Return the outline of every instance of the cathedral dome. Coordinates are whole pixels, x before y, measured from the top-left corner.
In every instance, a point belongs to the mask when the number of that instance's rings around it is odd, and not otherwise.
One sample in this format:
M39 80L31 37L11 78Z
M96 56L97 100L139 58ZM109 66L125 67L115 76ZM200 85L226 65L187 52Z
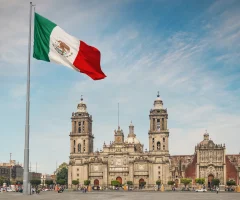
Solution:
M132 124L132 120L129 126L129 132L128 137L125 142L131 144L140 144L140 141L137 139L135 134L134 133L134 125Z
M128 137L125 142L129 144L140 144L140 141L135 137Z
M209 138L209 133L207 133L207 130L205 134L204 132L204 137L203 141L200 142L200 145L207 146L213 146L214 144L214 142L210 139Z

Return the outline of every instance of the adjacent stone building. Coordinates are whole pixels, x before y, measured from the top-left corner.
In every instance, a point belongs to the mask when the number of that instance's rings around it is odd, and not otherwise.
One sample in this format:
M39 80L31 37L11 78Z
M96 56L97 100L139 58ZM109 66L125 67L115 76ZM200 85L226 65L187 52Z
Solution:
M106 186L110 185L112 180L117 180L122 184L128 181L132 181L135 186L139 186L141 182L146 182L147 187L155 185L157 180L161 180L164 185L170 180L174 180L177 187L180 182L180 179L184 177L195 179L200 177L205 179L207 183L210 187L212 178L219 178L224 185L228 179L234 179L238 183L240 172L240 155L225 155L226 150L224 145L218 145L209 139L209 134L205 132L203 141L198 144L193 155L186 155L170 156L169 151L169 144L168 115L167 110L163 106L163 102L158 94L153 107L150 111L149 117L150 123L148 135L149 151L144 150L143 144L138 140L134 131L134 126L131 121L129 127L129 131L126 139L123 131L119 126L114 132L114 141L109 144L103 144L103 150L94 152L93 146L94 142L94 136L92 132L92 117L87 111L87 107L82 98L77 107L77 111L72 113L72 130L70 133L70 159L68 169L68 179L69 187L71 187L72 180L79 180L80 184L84 184L84 180L90 180L92 185L97 185Z

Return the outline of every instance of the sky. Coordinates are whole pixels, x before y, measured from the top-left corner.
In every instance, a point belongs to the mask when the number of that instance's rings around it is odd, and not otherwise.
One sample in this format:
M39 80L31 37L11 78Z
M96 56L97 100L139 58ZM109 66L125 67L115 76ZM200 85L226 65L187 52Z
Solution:
M101 150L104 142L108 143L114 140L114 131L118 124L118 102L120 106L120 125L126 137L129 131L128 127L132 119L137 137L144 144L144 148L148 149L149 112L152 107L158 91L163 102L168 111L169 147L171 155L188 155L193 154L195 145L202 141L206 129L211 139L218 144L226 143L226 154L236 154L240 152L239 138L240 120L240 1L236 0L149 0L91 0L87 1L73 0L43 0L33 2L36 6L36 12L54 22L67 32L101 51L101 63L102 69L107 76L104 80L94 81L85 75L60 65L31 59L30 130L30 153L31 171L36 171L36 162L38 172L52 174L58 164L69 161L71 122L71 113L76 111L82 94L87 106L88 111L93 117L94 150ZM29 20L29 1L21 0L0 0L0 123L1 146L0 155L0 162L8 162L12 152L12 159L23 164L26 108L26 88Z

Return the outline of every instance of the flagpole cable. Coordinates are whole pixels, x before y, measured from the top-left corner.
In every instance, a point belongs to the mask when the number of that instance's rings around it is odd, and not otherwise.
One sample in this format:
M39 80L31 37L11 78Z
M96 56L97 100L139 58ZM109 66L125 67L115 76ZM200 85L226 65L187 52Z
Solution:
M31 46L31 35L32 17L32 2L30 2L30 8L29 25L29 29L28 48L28 56L27 75L27 86L26 105L26 115L25 134L25 139L24 158L24 169L23 186L23 194L26 195L30 194L29 187L29 131L30 127L29 122L30 104L30 64Z

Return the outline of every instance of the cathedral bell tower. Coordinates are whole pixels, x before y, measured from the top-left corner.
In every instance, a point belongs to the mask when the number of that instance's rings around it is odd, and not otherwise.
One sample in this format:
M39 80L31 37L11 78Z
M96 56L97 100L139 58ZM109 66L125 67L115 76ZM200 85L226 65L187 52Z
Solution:
M123 130L120 129L120 126L118 126L118 130L116 131L117 130L114 131L115 143L117 144L124 143L124 135Z
M163 102L160 97L159 92L158 93L157 98L154 102L154 107L150 111L149 120L150 118L150 129L148 133L149 135L149 151L152 152L162 152L169 153L168 142L169 135L169 131L167 128L167 122L168 118L167 109L164 109L163 106Z
M72 120L72 132L70 132L70 154L85 153L92 153L93 151L93 143L94 137L92 133L92 117L87 111L87 105L83 102L83 98L81 98L81 102L78 104L77 108L77 112L73 112L71 120Z

